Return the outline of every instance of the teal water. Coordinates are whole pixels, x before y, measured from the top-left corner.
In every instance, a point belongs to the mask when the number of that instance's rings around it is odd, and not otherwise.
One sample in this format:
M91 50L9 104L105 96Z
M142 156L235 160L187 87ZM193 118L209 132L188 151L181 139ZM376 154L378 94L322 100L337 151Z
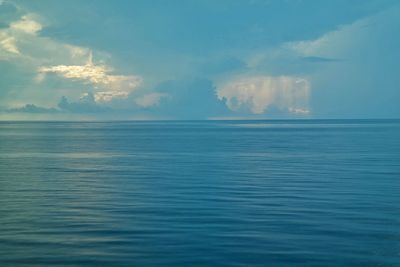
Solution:
M309 121L226 121L178 122L0 122L0 266L400 266L400 120L313 120Z

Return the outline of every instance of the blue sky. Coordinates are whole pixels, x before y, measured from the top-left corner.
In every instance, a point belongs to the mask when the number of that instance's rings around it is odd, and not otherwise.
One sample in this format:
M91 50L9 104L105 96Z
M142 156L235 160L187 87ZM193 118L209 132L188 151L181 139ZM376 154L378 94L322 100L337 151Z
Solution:
M0 119L151 119L298 118L400 118L400 67L400 2L379 0L348 1L306 1L240 0L134 1L72 0L66 1L40 0L32 1L0 0Z

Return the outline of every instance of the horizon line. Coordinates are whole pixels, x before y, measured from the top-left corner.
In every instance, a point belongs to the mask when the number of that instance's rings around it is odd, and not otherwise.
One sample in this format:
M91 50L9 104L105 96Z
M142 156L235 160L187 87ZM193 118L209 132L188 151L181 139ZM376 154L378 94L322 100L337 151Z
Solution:
M223 119L118 119L98 120L94 119L84 120L86 119L78 120L55 120L49 119L43 120L39 119L25 120L12 119L10 120L4 119L0 119L0 123L9 122L23 122L28 123L43 122L47 122L80 123L78 122L87 123L93 123L116 122L199 122L238 121L400 121L400 118L264 118L260 119L244 118L231 119L225 118Z

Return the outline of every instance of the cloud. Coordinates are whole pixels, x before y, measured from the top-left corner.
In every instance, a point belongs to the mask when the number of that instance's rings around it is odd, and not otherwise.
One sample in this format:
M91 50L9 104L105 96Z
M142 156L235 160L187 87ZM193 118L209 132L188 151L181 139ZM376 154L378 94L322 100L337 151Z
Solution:
M42 29L42 25L38 22L34 20L32 15L25 15L19 20L15 22L11 23L9 28L12 30L19 31L21 31L28 34L33 34L33 35L40 31Z
M58 113L61 111L54 108L50 108L42 107L32 104L26 104L25 106L17 108L7 109L6 111L10 113Z
M151 93L142 96L135 99L135 103L139 106L145 108L151 107L154 106L158 106L160 103L161 98L169 96L167 95L169 94L161 93Z
M269 108L277 108L282 111L287 112L301 114L309 114L309 109L308 105L311 88L309 81L305 78L286 76L270 77L272 76L255 76L253 77L247 77L235 78L223 83L217 87L217 94L219 99L224 101L231 110L236 111L243 108L248 109L255 114L261 114L267 112Z
M35 104L50 105L61 96L76 97L86 91L92 91L96 102L107 103L115 99L126 99L130 93L141 85L143 78L136 75L124 75L116 74L114 70L105 60L109 58L108 54L88 48L61 42L48 37L41 36L40 32L43 28L41 17L33 13L28 13L9 23L7 27L0 30L0 60L4 60L14 65L24 73L25 80L27 80L26 88L19 88L18 97L20 103L25 96L30 97L29 102L33 100ZM94 52L98 61L93 62L92 56ZM36 94L30 93L34 88L38 90ZM70 82L81 83L79 87ZM28 79L30 72L34 77ZM67 92L64 88L74 89ZM63 88L53 88L58 85ZM51 78L49 74L54 74Z
M111 102L112 100L119 99L125 99L129 96L129 92L127 91L107 91L105 92L97 92L94 94L95 100L96 102L103 103Z
M20 56L22 55L18 47L17 43L21 40L25 40L26 38L23 34L35 35L42 29L42 25L34 19L34 15L30 14L28 15L22 16L19 20L12 22L7 28L0 30L0 59L4 53L4 52L10 56L9 54L16 56L16 55ZM3 59L7 58L4 54Z
M304 57L300 58L301 60L305 62L316 63L322 63L337 62L341 60L330 58L323 57L311 56L307 56L309 57Z
M338 79L331 74L342 69L351 62L361 61L365 63L367 56L359 52L369 46L371 42L360 45L360 40L365 40L370 33L376 20L376 16L359 19L349 24L339 26L335 29L324 33L312 39L284 42L276 46L271 46L245 55L243 60L247 63L247 67L238 78L233 78L219 85L217 91L219 99L224 100L226 104L231 110L238 111L248 110L255 114L272 113L277 110L295 114L310 114L311 93L321 99L342 91L343 99L348 93L345 89L357 77ZM345 84L326 92L326 88L344 81ZM315 99L313 96L312 110L316 110ZM324 103L325 107L330 105L334 109L338 109L337 105L333 107L331 103ZM318 106L318 111L326 108ZM258 73L254 76L245 73ZM311 79L314 90L311 92ZM353 93L359 89L352 89ZM327 102L332 101L328 98Z
M331 59L353 57L348 52L349 49L358 44L359 40L369 36L371 28L382 15L387 12L382 13L379 13L373 16L366 17L355 21L349 24L343 25L334 30L325 33L314 39L291 42L285 43L282 47L289 51L291 51L304 58L319 59Z
M58 108L62 110L62 111L74 113L96 113L110 111L111 109L107 107L98 105L95 100L94 95L91 93L84 93L79 100L80 101L75 102L71 102L64 96L61 98L59 103L58 104Z
M0 30L0 59L1 57L1 50L2 50L7 53L19 55L20 53L20 52L16 44L16 40L15 37L11 36L5 32L1 32Z
M400 22L400 4L391 8L342 26L315 39L292 44L296 51L301 55L344 59L334 64L329 64L317 69L313 75L313 110L317 111L320 117L386 117L398 117L400 113L400 106L398 102L400 95L399 85L400 81L398 73L400 58L398 51L400 44L400 30L398 26Z
M51 107L50 108L46 107L38 106L34 104L27 104L21 107L12 108L4 110L8 113L20 113L43 114L47 114L70 113L97 113L101 112L110 111L111 109L107 107L98 105L95 100L93 93L84 93L77 102L70 102L65 96L61 97L61 98L57 106L57 108Z
M44 62L63 60L67 59L69 56L69 49L66 45L45 37L41 37L39 33L43 26L38 20L40 20L39 16L32 14L27 14L11 22L4 28L0 29L0 58L22 66L25 68L30 68L34 71L32 67L42 64ZM68 56L59 56L64 54L68 55Z
M186 78L188 79L171 80L163 82L156 86L155 91L168 96L163 99L162 100L157 108L151 110L152 114L162 117L185 119L204 119L221 115L219 116L227 115L226 112L230 113L225 104L218 99L215 92L216 88L211 80L202 78Z
M105 65L96 65L92 62L91 57L86 65L60 65L48 67L42 67L38 69L39 74L55 73L66 79L79 80L93 85L95 89L105 89L108 91L100 91L95 94L95 100L101 102L108 102L116 98L126 98L129 94L132 91L142 83L142 78L138 76L128 75L114 75L109 73L113 70ZM80 50L74 49L74 53Z

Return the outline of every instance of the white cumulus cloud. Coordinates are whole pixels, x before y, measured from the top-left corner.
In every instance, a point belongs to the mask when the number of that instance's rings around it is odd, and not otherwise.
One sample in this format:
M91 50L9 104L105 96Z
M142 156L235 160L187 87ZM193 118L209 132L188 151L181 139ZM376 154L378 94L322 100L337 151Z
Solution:
M115 98L126 98L129 94L132 91L142 83L142 77L131 75L111 75L112 69L103 64L99 65L94 64L90 55L89 61L84 65L61 65L39 68L38 72L42 74L51 73L55 73L64 78L75 80L79 80L93 85L95 89L101 89L102 91L96 93L95 96L96 101L104 102L108 102Z
M11 36L5 32L1 32L0 30L0 57L1 55L1 50L5 51L3 52L19 55L20 53L20 52L17 46L15 37Z
M22 56L21 52L18 46L18 42L22 39L26 39L25 35L36 35L36 33L42 29L42 25L33 18L35 17L31 14L23 16L18 20L13 22L6 28L0 30L0 58L7 59L11 56Z
M21 19L10 24L10 29L12 30L21 31L28 34L35 34L41 30L42 29L42 25L30 16L28 15L26 15L21 17Z
M283 111L300 114L305 114L309 113L309 105L308 105L311 87L309 81L304 78L288 76L280 76L276 77L270 76L255 76L251 77L246 77L234 78L217 86L217 95L220 100L225 100L227 106L232 110L237 110L243 108L249 109L253 114L261 114L266 112L269 108L274 107Z

